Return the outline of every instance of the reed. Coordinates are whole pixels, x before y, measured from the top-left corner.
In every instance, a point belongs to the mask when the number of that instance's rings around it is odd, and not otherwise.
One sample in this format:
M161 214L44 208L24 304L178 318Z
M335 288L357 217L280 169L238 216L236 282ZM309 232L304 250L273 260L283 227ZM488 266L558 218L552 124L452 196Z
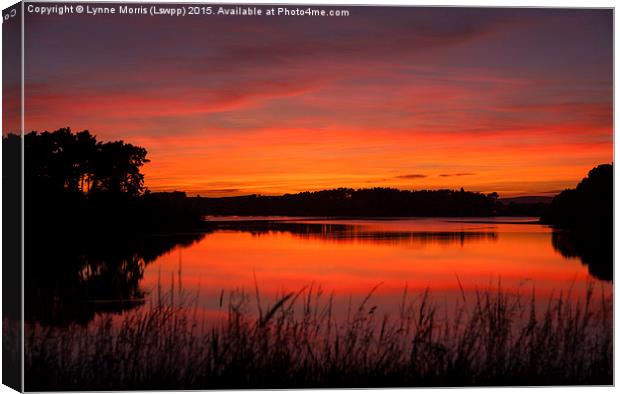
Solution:
M497 385L609 385L613 383L613 339L611 295L594 296L591 285L580 301L569 302L569 298L561 295L550 299L544 311L537 311L535 297L516 296L500 288L476 292L473 299L464 298L454 313L442 315L429 291L411 296L405 289L397 314L384 315L372 303L372 293L356 307L350 306L346 318L336 319L333 297L312 286L279 296L271 306L262 307L257 285L258 314L249 312L250 296L241 292L222 293L218 299L224 318L208 324L197 317L198 298L172 291L158 296L153 304L126 314L121 323L113 325L110 318L100 317L91 327L73 326L63 329L28 325L26 332L25 364L26 390L87 390L355 387L395 387Z

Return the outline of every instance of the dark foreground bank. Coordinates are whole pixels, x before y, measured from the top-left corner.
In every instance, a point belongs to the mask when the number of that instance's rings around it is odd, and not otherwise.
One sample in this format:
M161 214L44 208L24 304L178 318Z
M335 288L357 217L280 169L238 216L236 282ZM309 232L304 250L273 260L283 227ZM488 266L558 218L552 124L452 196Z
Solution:
M370 296L360 305L351 309L345 321L337 321L332 313L332 299L322 299L319 291L304 288L301 292L287 294L255 313L246 312L247 297L239 294L221 295L222 319L216 324L206 324L194 315L197 309L187 297L160 296L158 305L128 314L120 325L113 325L109 319L101 319L94 332L77 325L64 328L29 327L26 332L25 379L26 390L88 390L356 387L389 387L497 385L611 385L613 381L613 342L611 294L595 297L590 290L579 303L560 298L550 300L545 311L536 311L535 302L499 289L478 293L474 299L465 300L450 318L439 312L428 293L407 296L405 291L399 313L387 317L374 307Z

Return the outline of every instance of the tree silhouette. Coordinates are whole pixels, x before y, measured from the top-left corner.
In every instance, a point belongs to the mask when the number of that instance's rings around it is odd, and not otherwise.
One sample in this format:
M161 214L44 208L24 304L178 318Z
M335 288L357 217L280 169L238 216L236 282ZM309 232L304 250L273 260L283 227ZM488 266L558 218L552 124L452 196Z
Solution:
M540 218L543 223L554 225L555 227L579 230L593 230L611 233L613 229L613 164L602 164L589 171L588 176L581 181L574 189L566 189L556 196L547 210Z
M123 194L129 197L136 197L145 193L144 177L140 170L143 165L148 162L146 149L129 144L122 141L100 142L87 130L72 134L70 128L63 128L52 132L30 132L24 136L24 149L27 156L25 162L25 175L26 187L33 193L73 193L87 195L99 193Z
M613 277L613 164L602 164L589 171L588 176L581 181L575 188L565 190L555 197L548 209L541 218L541 222L553 225L555 229L552 238L553 247L565 257L579 257L583 264L587 265L590 273L599 279L611 281Z

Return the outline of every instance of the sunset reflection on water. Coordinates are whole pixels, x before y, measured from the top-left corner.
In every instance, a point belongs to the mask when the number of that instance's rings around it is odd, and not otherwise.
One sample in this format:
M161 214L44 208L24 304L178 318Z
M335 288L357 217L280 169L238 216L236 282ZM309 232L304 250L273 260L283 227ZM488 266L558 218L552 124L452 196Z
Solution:
M441 219L351 220L290 219L268 223L264 221L222 222L215 231L190 246L177 248L161 256L146 268L141 286L152 298L159 286L169 290L173 280L175 289L199 295L200 314L209 317L218 316L220 297L228 297L233 292L244 292L249 295L251 313L257 286L263 304L273 304L279 295L309 286L322 291L327 296L333 293L337 311L344 312L349 302L360 302L377 286L371 300L382 312L389 313L397 308L405 288L413 295L427 289L439 304L452 305L463 297L500 286L505 291L528 298L535 292L538 303L545 304L551 296L562 295L577 299L583 297L588 284L594 284L595 290L611 294L611 283L598 280L590 275L587 267L576 258L566 258L555 250L551 241L552 230L527 219L518 221L497 219L493 221Z

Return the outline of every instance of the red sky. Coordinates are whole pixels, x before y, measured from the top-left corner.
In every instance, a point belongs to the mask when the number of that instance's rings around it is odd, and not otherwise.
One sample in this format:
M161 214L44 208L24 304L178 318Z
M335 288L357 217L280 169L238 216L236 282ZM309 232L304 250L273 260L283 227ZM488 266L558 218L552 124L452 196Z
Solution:
M140 16L26 16L25 130L52 130L69 125L75 131L88 129L101 140L120 139L145 147L152 162L145 166L146 184L153 191L180 190L203 195L277 194L335 187L461 188L504 195L550 195L575 184L595 165L613 161L612 10L499 9L350 7L350 18L246 17L179 18ZM7 118L2 128L10 130L15 119Z

